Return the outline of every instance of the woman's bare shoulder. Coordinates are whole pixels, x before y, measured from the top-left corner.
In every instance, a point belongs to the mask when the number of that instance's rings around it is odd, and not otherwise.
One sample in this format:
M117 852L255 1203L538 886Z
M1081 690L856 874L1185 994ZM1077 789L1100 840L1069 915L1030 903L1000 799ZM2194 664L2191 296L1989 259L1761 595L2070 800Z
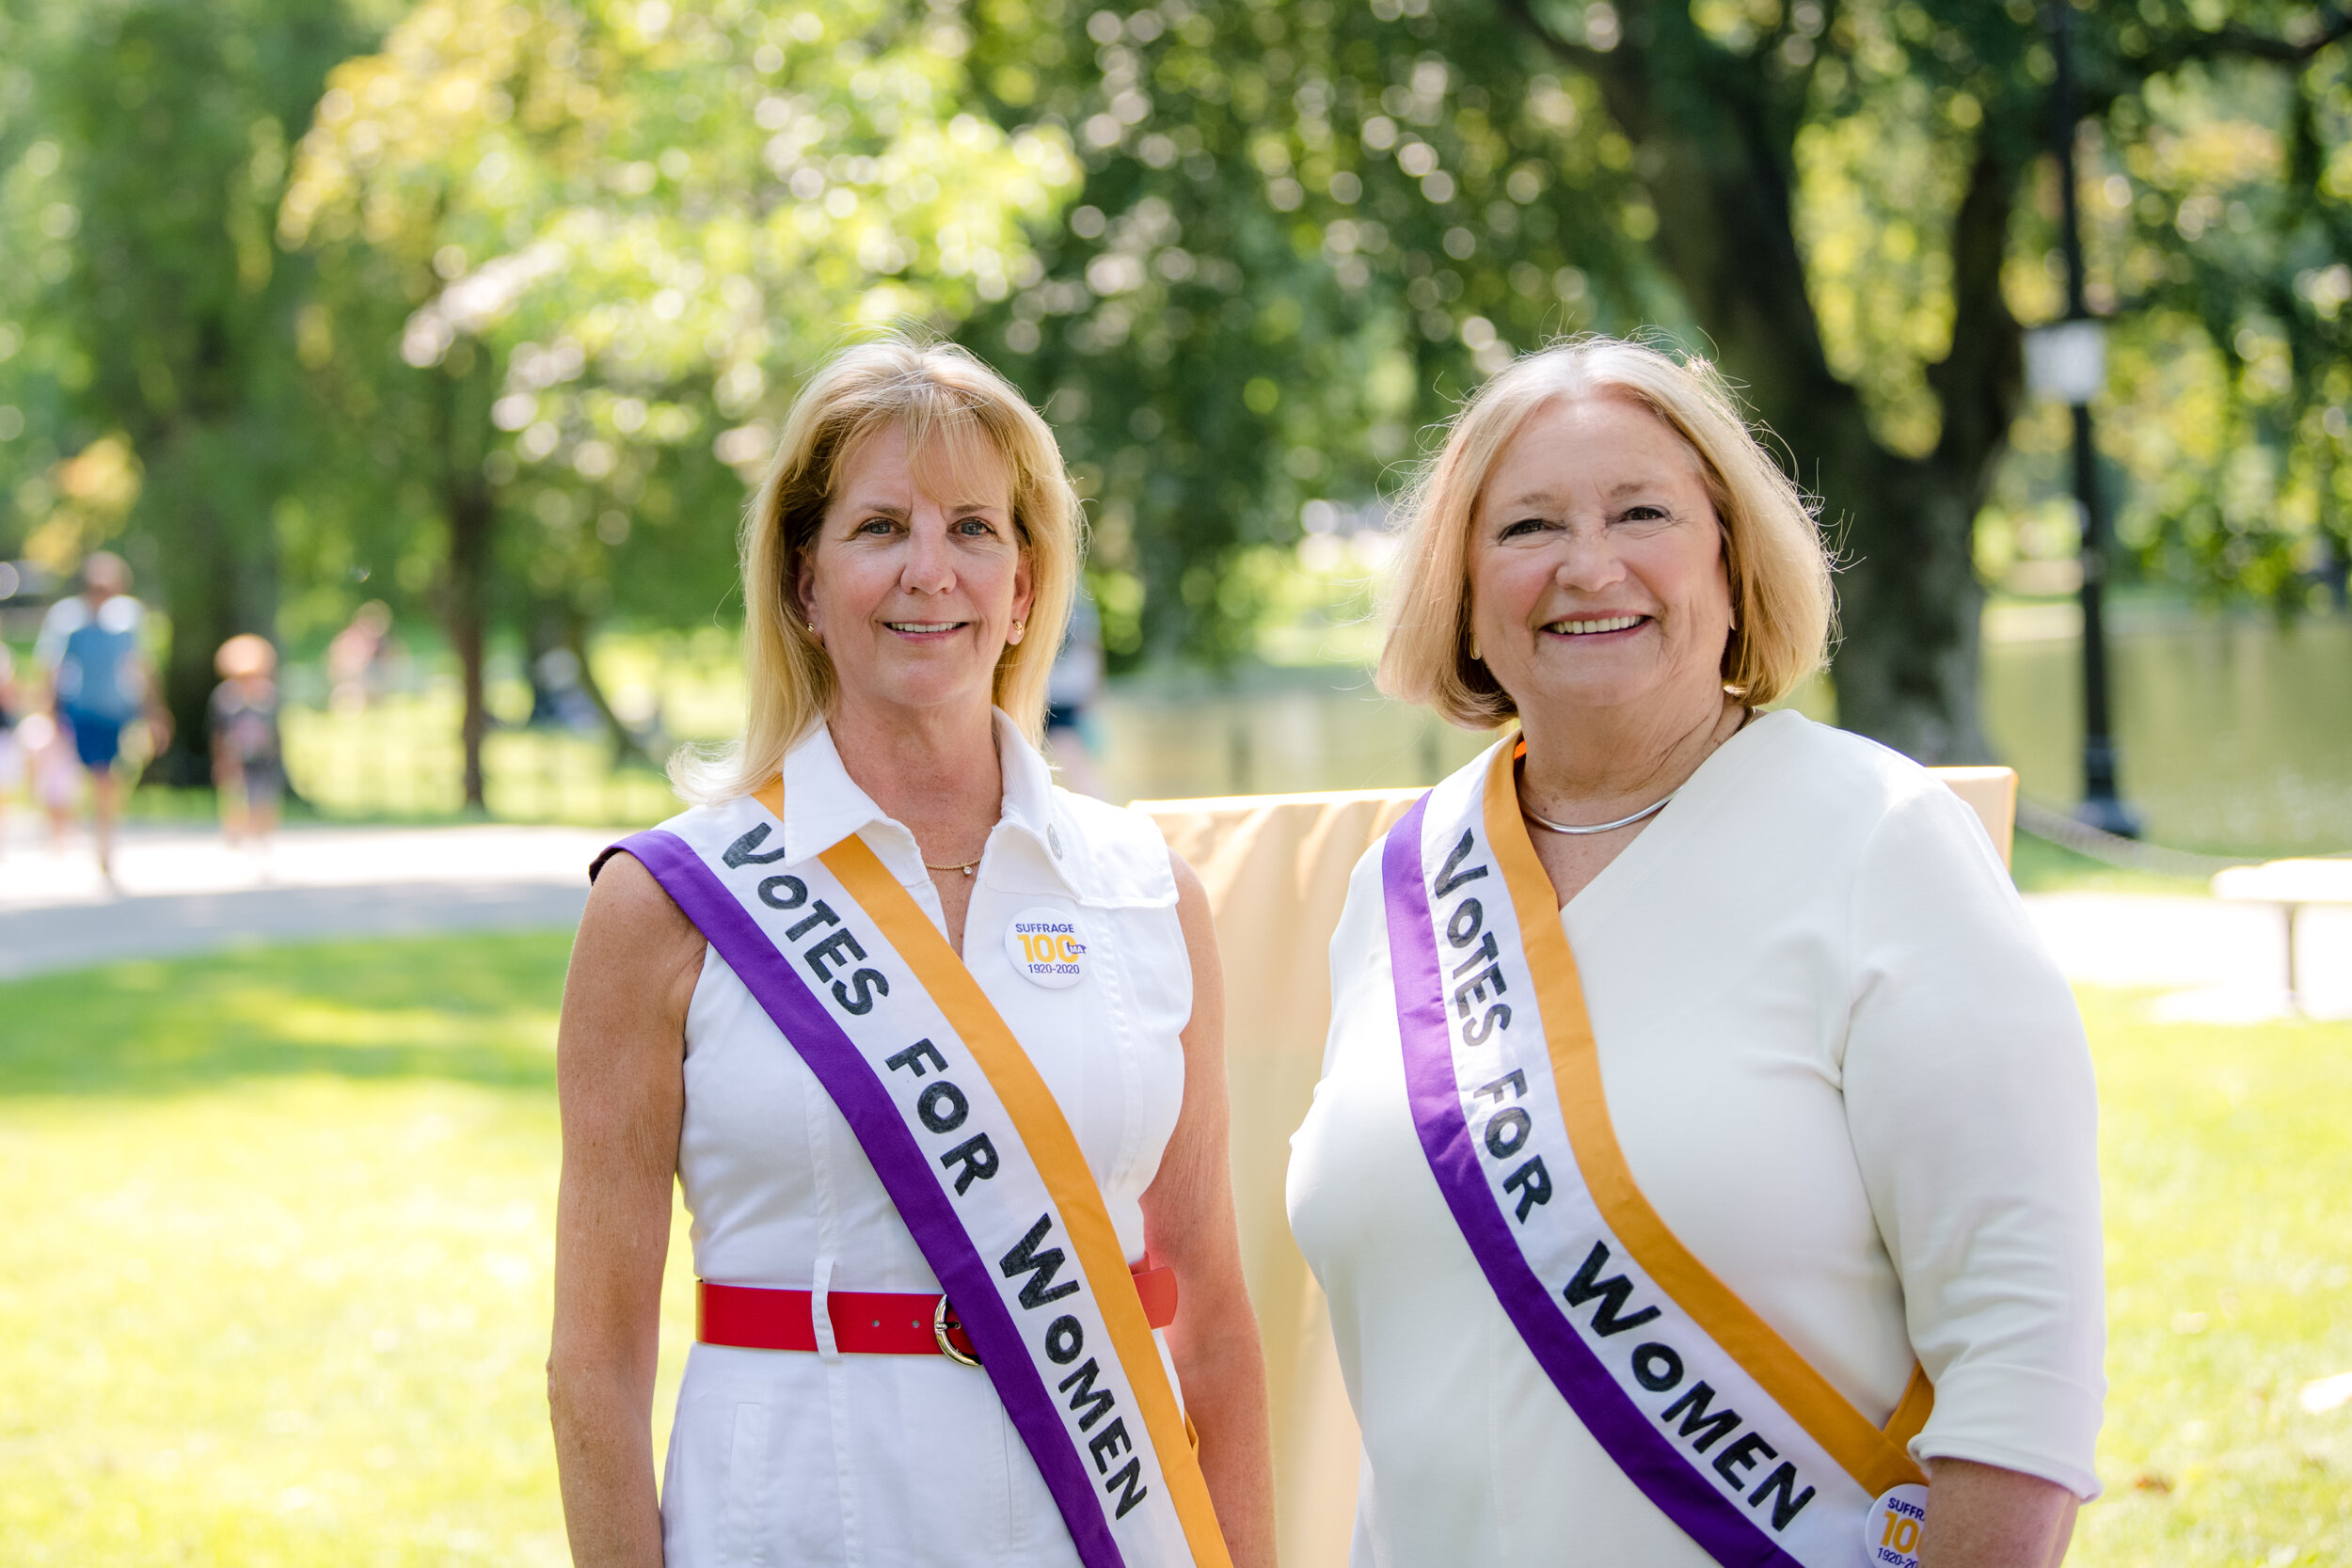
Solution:
M595 879L574 946L573 968L576 979L592 977L606 984L675 986L681 982L688 996L701 968L705 939L644 865L624 851L604 861Z

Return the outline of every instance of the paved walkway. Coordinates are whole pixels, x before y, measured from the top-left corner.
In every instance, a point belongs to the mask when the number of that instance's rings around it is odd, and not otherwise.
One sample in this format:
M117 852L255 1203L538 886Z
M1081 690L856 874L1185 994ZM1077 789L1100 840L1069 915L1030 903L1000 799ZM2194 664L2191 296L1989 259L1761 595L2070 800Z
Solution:
M112 959L192 953L242 942L477 929L571 927L586 899L585 863L617 833L601 830L490 825L431 829L301 828L282 832L266 862L232 851L213 832L145 827L127 830L118 854L119 891L107 893L82 840L53 851L20 813L12 813L0 860L0 980ZM2027 907L2069 978L2101 985L2161 988L2160 1014L2231 1022L2275 1016L2284 1009L2284 922L2276 910L2195 897L2067 893L2027 895ZM2320 1016L2352 1017L2352 908L2311 907L2301 916L2300 955L2307 1009Z
M585 901L588 860L619 834L600 830L489 825L430 829L302 828L282 832L265 859L230 850L215 833L137 826L126 831L117 851L118 888L110 893L100 879L85 838L55 850L14 812L0 855L0 980L118 958L186 954L242 942L499 928L558 927L576 925Z

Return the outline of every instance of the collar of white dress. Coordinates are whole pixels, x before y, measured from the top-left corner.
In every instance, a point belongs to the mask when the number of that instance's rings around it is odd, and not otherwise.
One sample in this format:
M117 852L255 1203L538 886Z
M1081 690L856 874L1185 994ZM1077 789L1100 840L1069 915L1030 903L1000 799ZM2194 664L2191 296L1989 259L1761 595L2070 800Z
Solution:
M886 816L847 771L826 724L818 723L789 750L782 765L784 844L787 863L797 863L821 852L850 833L864 833L903 881L923 879L922 854L910 831ZM1082 873L1075 862L1084 847L1056 799L1049 765L1010 717L999 709L993 711L1004 788L1001 816L988 842L988 852L997 852L999 836L1010 833L1027 841L1037 851L1018 858L1049 872L1072 895L1081 895Z

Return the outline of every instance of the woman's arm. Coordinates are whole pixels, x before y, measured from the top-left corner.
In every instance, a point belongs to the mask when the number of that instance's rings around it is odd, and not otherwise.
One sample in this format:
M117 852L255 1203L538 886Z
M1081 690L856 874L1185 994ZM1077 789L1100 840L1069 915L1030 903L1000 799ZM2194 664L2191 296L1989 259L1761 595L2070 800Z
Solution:
M1931 784L1887 814L1874 832L1851 906L1856 993L1843 1059L1849 1129L1881 1237L1901 1285L1909 1341L1934 1386L1934 1412L1912 1446L1932 1476L1925 1561L1947 1568L2042 1568L2063 1550L2076 1500L2098 1493L2093 1453L2103 1405L2104 1297L2093 1073L2075 1005L1978 824L1949 792Z
M1179 893L1178 909L1193 974L1193 1011L1183 1036L1186 1077L1182 1110L1157 1175L1142 1200L1149 1257L1154 1263L1174 1268L1179 1282L1179 1311L1168 1336L1188 1414L1200 1436L1200 1459L1235 1568L1271 1568L1275 1560L1274 1512L1265 1370L1257 1323L1246 1291L1228 1159L1229 1099L1224 1055L1221 969L1206 894L1190 866L1170 854Z
M651 1446L651 1404L657 1367L660 1289L669 1239L671 1197L684 1104L682 1064L685 1016L701 966L704 941L639 862L617 854L606 863L588 902L568 971L557 1049L563 1142L548 1393L567 1532L577 1568L660 1568L662 1549Z
M2001 1467L1957 1459L1931 1460L1931 1486L1920 1568L2057 1568L2065 1556L2079 1504L2074 1495L2057 1483Z

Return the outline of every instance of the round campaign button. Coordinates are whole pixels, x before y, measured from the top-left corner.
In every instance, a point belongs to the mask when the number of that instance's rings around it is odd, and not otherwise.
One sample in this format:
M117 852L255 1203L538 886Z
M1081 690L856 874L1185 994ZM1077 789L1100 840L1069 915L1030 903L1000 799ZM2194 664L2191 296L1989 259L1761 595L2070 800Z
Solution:
M1906 1483L1895 1486L1880 1496L1866 1514L1863 1535L1865 1560L1878 1568L1918 1568L1929 1492L1925 1485Z
M1075 985L1084 977L1087 947L1072 916L1058 910L1036 909L1017 916L1008 928L1006 942L1008 955L1016 970L1040 986L1057 990Z

